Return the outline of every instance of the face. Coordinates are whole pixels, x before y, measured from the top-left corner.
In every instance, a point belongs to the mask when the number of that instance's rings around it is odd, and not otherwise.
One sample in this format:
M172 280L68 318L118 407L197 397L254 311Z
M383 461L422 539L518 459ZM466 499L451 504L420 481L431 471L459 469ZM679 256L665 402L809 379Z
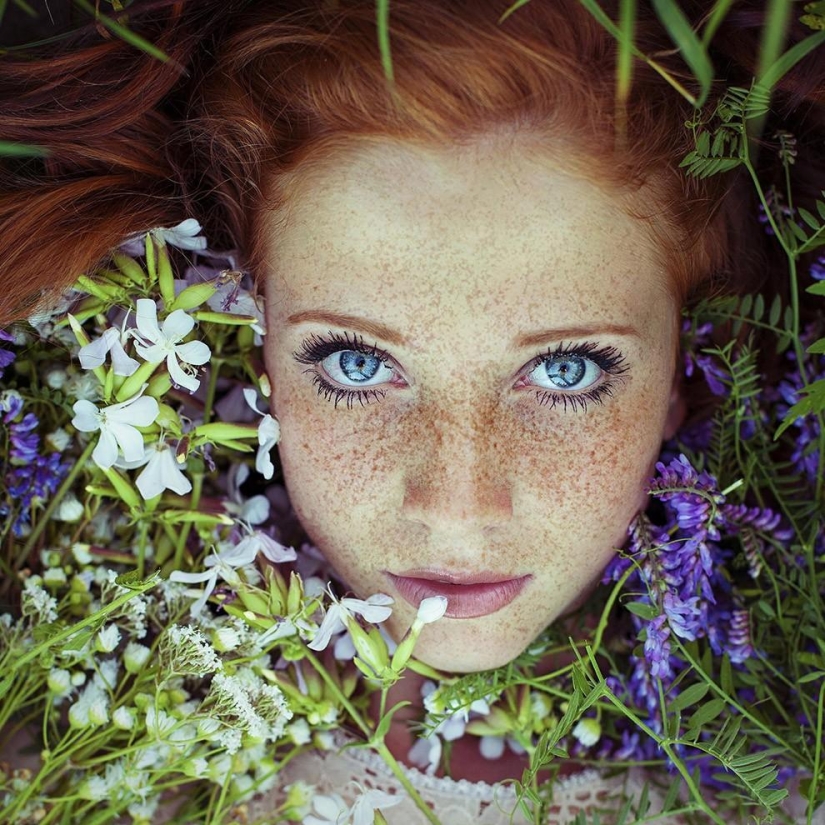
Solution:
M493 140L459 148L435 149L388 141L358 144L297 180L284 209L267 216L268 247L266 360L273 388L272 407L281 424L281 458L292 503L309 535L359 598L383 591L397 600L387 627L397 640L409 627L421 598L439 593L448 596L448 616L425 628L415 655L435 667L461 672L500 666L514 658L546 627L590 591L645 499L643 488L663 437L678 417L672 387L678 313L647 229L620 208L618 195L564 171L545 156Z

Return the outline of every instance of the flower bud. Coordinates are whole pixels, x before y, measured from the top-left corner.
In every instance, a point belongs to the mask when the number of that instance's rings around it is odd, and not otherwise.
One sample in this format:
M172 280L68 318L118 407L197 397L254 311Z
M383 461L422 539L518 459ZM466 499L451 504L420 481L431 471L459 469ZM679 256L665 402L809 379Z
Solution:
M224 626L213 631L211 635L211 641L214 648L220 653L234 651L241 643L241 638L238 632L233 628Z
M571 732L574 738L578 740L584 747L591 747L597 743L601 736L601 726L598 720L591 718L583 718L577 724Z
M47 684L50 691L61 696L70 692L72 686L71 679L71 673L65 669L55 668L50 671L47 680Z
M138 673L144 666L148 660L151 654L150 648L141 644L134 642L129 642L126 647L123 653L123 660L126 670L131 673Z
M95 650L102 653L108 653L113 651L117 646L121 637L120 631L116 625L112 624L99 631L95 640Z
M124 706L121 706L116 709L112 715L112 721L114 726L122 730L130 730L134 727L135 719L135 711Z

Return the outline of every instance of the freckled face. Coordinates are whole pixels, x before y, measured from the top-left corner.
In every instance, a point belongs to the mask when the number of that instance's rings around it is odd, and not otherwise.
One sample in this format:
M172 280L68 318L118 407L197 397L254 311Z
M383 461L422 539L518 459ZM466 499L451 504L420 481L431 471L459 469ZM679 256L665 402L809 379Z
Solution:
M542 156L492 143L437 151L389 141L362 145L304 177L290 193L286 214L269 215L266 360L273 387L272 406L282 425L280 452L291 500L309 535L360 598L381 591L397 599L387 629L399 639L414 618L416 594L457 580L456 614L425 628L415 655L435 667L464 672L499 666L514 658L548 625L588 591L624 538L628 524L644 500L643 487L664 435L677 415L671 397L677 313L644 225L624 213L609 190L563 172ZM406 579L423 580L424 591L403 592Z

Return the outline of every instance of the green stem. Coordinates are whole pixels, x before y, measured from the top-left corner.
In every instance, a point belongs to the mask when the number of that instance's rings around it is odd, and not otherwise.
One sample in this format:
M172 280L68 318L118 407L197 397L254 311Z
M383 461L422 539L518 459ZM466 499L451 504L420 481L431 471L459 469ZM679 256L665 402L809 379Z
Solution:
M378 754L383 758L385 762L428 821L434 825L442 825L442 823L430 808L421 798L408 776L383 741L373 745Z
M26 561L56 509L66 494L72 487L78 475L84 469L97 441L92 440L73 464L68 474L48 504L29 536L20 554L14 564L14 569L19 571Z
M814 802L817 798L817 789L819 785L819 779L822 762L823 740L823 716L825 716L825 681L820 687L818 703L816 740L816 747L812 781L808 797L810 801L808 805L807 816L806 821L808 825L812 825L812 819L814 812Z
M216 396L217 384L220 369L223 363L221 359L215 358L211 361L202 417L204 425L210 421ZM173 563L173 570L182 570L183 558L189 534L192 526L191 522L187 522L182 527L176 541ZM203 487L203 474L196 474L192 482L193 488L189 500L189 510L198 510Z

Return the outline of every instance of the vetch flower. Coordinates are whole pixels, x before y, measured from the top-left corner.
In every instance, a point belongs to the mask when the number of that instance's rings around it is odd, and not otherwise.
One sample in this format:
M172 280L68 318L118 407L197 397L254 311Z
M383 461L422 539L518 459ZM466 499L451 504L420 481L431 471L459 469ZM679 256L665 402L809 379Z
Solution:
M243 392L248 405L257 413L263 417L258 427L258 437L259 447L256 457L256 470L267 479L273 478L274 466L270 458L270 452L277 444L280 438L280 426L278 420L267 413L261 413L257 407L257 392L251 388L245 388Z
M207 345L200 341L181 342L192 330L195 323L193 318L184 311L179 309L172 312L164 319L162 326L158 326L157 307L153 300L138 298L136 314L137 330L132 332L136 340L135 347L139 355L148 362L156 364L165 361L170 375L174 383L195 393L201 382L193 375L196 371L193 367L205 364L211 356L211 351Z
M365 601L355 598L344 598L339 601L333 597L333 602L327 610L322 623L308 647L318 651L325 649L333 636L343 631L346 626L346 619L354 614L360 614L367 622L376 623L384 621L390 616L392 611L390 606L394 603L392 597L381 593L370 595Z
M91 457L100 468L108 469L114 465L120 452L127 461L136 461L144 454L144 444L143 435L135 428L150 426L159 415L159 405L155 398L139 394L125 401L99 409L95 404L83 399L76 401L73 407L75 414L72 423L75 428L83 432L93 432L100 431L100 436Z
M77 355L84 370L95 369L102 366L105 362L107 354L111 354L111 357L115 375L127 377L133 374L139 368L139 362L128 355L124 348L124 333L115 328L109 328L98 338L80 348Z

